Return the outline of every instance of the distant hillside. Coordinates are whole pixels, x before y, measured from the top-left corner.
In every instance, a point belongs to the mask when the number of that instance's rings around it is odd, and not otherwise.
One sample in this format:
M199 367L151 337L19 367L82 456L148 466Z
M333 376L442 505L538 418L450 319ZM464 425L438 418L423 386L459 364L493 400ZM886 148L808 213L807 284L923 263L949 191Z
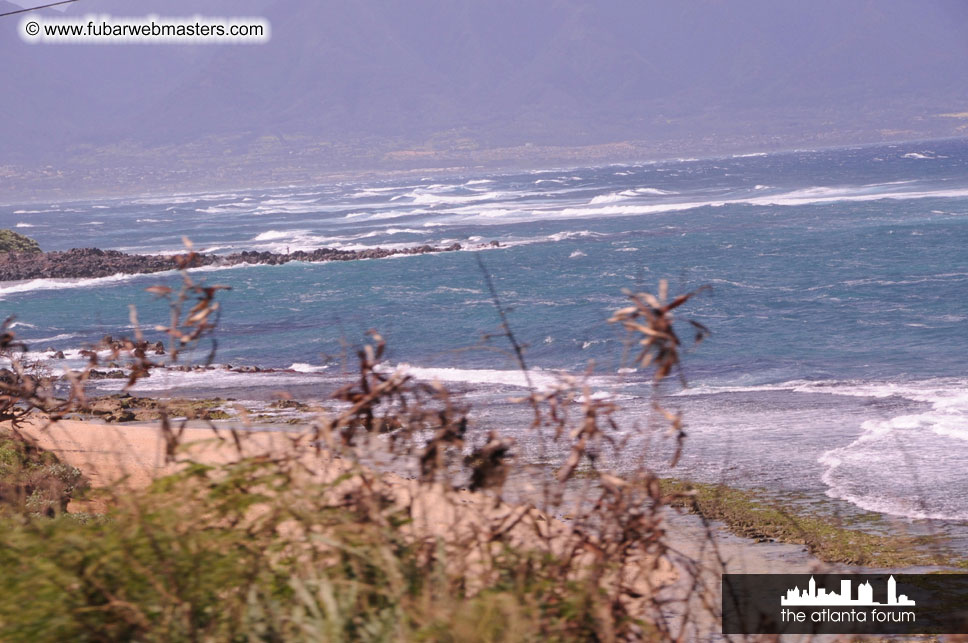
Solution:
M0 105L0 177L20 183L22 167L73 164L78 183L85 167L96 184L107 162L133 174L117 180L163 181L202 172L225 176L266 162L293 179L311 169L341 170L408 166L521 161L529 151L483 153L505 148L561 148L632 142L636 151L716 150L791 145L801 141L828 143L955 135L964 121L936 116L968 107L962 84L968 70L968 5L958 0L872 2L741 0L680 3L636 0L327 0L315 2L144 0L83 0L68 6L67 16L91 13L188 15L265 15L272 23L270 44L225 46L27 45L18 38L19 18L0 19L0 78L6 94ZM554 150L533 155L553 158Z

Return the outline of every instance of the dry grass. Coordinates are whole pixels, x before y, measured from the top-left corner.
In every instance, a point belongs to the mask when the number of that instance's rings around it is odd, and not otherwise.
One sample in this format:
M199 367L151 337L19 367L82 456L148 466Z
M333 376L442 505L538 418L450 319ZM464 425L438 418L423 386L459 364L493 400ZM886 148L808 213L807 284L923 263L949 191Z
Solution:
M621 473L603 468L605 450L622 451L629 442L615 421L616 403L596 398L586 380L564 378L549 390L533 390L518 401L532 411L530 427L551 467L533 468L517 459L515 440L494 432L482 437L473 431L471 409L439 384L418 382L404 372L383 369L384 340L376 332L358 354L359 376L335 395L335 411L321 412L305 430L289 432L270 449L252 450L245 428L211 429L210 444L233 456L208 462L185 444L186 426L159 408L165 460L178 470L139 492L119 486L105 490L109 512L95 519L80 521L56 511L54 519L38 519L23 513L8 519L0 536L0 633L3 640L590 640L613 641L682 639L697 630L687 596L671 600L667 591L675 558L666 543L663 509L676 499L647 468ZM157 286L149 290L167 300L171 313L167 362L153 361L132 309L135 335L104 348L127 369L129 387L150 371L175 361L188 348L210 339L209 359L214 356L219 287L196 283L185 270L180 291ZM0 383L0 414L15 428L40 411L55 422L66 413L89 408L83 385L98 360L95 350L86 369L68 375L70 394L65 400L54 395L54 381L35 375L21 362L14 333L5 329L0 349L13 363L12 374ZM640 365L652 369L651 387L679 372L680 348L672 313L697 293L668 300L664 281L657 294L630 293L634 305L613 316L641 344ZM534 490L527 504L502 501L509 475L524 470ZM524 351L512 332L498 294L484 271L506 338L528 378ZM682 442L682 417L662 407L654 388L656 417ZM374 470L375 462L413 473L411 481ZM194 257L190 249L178 262L186 270ZM700 340L707 329L694 322Z

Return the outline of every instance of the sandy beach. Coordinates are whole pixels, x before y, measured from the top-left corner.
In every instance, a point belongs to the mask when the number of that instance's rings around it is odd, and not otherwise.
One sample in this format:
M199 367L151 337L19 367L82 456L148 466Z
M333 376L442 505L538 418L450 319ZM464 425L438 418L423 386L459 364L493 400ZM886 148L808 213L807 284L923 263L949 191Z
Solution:
M165 441L157 425L145 424L117 425L75 420L63 420L49 425L39 419L26 424L20 431L41 447L81 470L95 488L117 485L130 489L145 488L152 480L178 471L178 465L165 463ZM671 510L667 512L669 545L683 557L702 562L705 569L718 569L717 557L725 562L727 571L737 573L811 572L832 567L805 552L803 546L778 543L758 543L732 535L719 525L704 525L699 517ZM227 428L218 434L207 428L185 428L182 436L184 448L189 449L194 460L212 465L230 462L238 458L238 452ZM278 431L246 431L241 453L253 455L284 451L291 448L290 434ZM413 483L392 474L384 474L383 478L397 485ZM328 460L325 466L340 468L339 460ZM463 492L468 497L479 495Z
M720 526L705 524L699 517L670 509L666 511L666 542L671 551L655 568L647 557L641 561L641 568L651 570L641 577L642 596L656 596L669 602L664 615L673 624L686 615L695 634L718 631L720 576L724 571L735 573L817 572L833 568L807 554L802 546L773 543L758 543L733 536ZM109 488L115 493L146 488L154 479L176 472L181 465L166 463L166 443L159 426L147 424L107 424L69 419L51 424L39 417L21 427L21 433L62 460L80 469L95 488ZM491 496L463 491L451 494L386 472L378 477L387 490L413 511L415 533L448 539L460 534L488 533L488 528L502 521L509 523L535 509L495 502ZM181 449L188 449L194 461L211 465L230 463L240 457L283 453L293 448L292 438L297 432L269 431L247 431L239 446L226 428L216 433L207 428L184 428ZM509 534L511 541L523 546L550 546L552 551L566 547L572 528L565 522L540 518L536 521L523 520ZM330 481L347 470L346 461L330 458L306 454L320 481ZM104 512L108 507L103 500L73 502L68 511ZM540 524L548 540L535 537L533 528Z
M166 444L158 425L144 424L117 425L75 420L63 420L50 424L37 418L19 430L46 450L53 452L57 457L81 470L96 489L120 483L128 489L145 488L156 478L176 472L178 465L166 464ZM186 428L182 436L185 446L191 445L193 456L206 464L218 464L232 461L237 456L227 430L219 436L209 429ZM288 445L282 432L250 432L243 444L244 453L251 455L285 449Z

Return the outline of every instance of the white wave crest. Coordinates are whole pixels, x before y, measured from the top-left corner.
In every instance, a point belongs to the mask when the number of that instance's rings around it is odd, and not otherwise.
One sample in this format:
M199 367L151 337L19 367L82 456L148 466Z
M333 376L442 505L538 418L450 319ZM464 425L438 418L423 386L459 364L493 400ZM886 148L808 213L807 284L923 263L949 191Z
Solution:
M301 363L297 362L290 365L289 370L290 370L302 373L318 373L326 370L330 367L327 365L313 365L306 363Z
M454 205L501 199L504 195L502 192L489 192L477 193L469 195L447 195L420 190L417 190L405 196L410 196L413 200L413 204L429 206Z
M599 237L604 236L603 234L594 232L589 230L582 230L578 231L564 231L548 235L547 239L553 241L558 241L589 237Z
M127 274L119 273L109 276L96 278L78 279L36 279L0 287L0 300L5 299L7 295L49 290L61 290L77 288L85 288L98 287L130 280L146 276L141 274ZM176 271L166 271L151 274L155 277L172 274Z
M655 195L660 196L677 194L677 192L657 188L647 187L637 188L631 191L631 192L637 195Z
M862 509L911 519L968 520L968 509L958 485L952 485L952 473L961 471L964 450L968 441L968 378L933 378L910 381L821 380L817 381L794 380L772 384L748 385L704 385L680 391L678 395L786 392L808 394L821 394L886 400L896 398L897 402L886 402L883 409L898 408L893 417L878 417L861 422L861 433L846 444L825 451L816 459L822 468L821 480L827 487L828 496L846 501Z
M50 337L32 338L24 338L23 341L27 343L34 343L32 344L42 343L62 341L79 336L75 333L62 333Z
M297 237L309 234L309 230L291 230L287 231L277 230L268 230L257 235L252 241L266 241Z
M630 195L623 193L608 193L610 194L599 195L594 197L589 201L589 205L593 205L605 203L610 203L627 200L632 197Z
M516 370L475 369L414 367L408 364L399 364L396 369L390 368L385 369L391 372L396 370L421 380L430 381L437 380L445 382L453 382L473 384L488 384L500 386L510 386L520 388L527 388L529 379L532 386L543 388L550 388L560 379L556 373L532 369L526 378L523 372Z
M947 156L939 155L931 151L923 151L921 152L912 152L904 154L900 157L907 159L926 160L941 159L948 158Z
M131 390L138 391L162 391L174 389L224 389L231 388L264 387L268 388L302 384L313 382L312 373L273 372L243 373L221 369L211 369L185 372L170 370L156 369L151 371L151 376L138 381ZM98 390L115 391L123 389L127 380L104 379L95 381L94 385Z

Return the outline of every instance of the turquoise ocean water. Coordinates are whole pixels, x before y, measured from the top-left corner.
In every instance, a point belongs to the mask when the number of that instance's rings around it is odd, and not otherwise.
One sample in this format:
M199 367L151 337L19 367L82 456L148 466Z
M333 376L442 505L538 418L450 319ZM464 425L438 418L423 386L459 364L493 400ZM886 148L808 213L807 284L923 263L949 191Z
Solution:
M968 149L966 141L936 141L868 147L532 171L212 193L0 206L0 224L36 238L46 251L92 246L135 252L177 252L183 235L208 252L460 244L472 248L497 240L502 246L481 251L540 384L558 372L582 373L591 364L595 388L618 397L629 431L647 416L648 382L622 359L624 336L604 320L623 303L623 287L655 288L659 278L668 278L674 292L708 284L714 287L683 311L713 329L712 337L684 360L690 386L666 401L685 412L689 437L679 476L804 492L809 497L947 527L968 521ZM368 329L378 328L388 340L390 366L406 365L416 377L449 381L476 403L477 428L521 426L521 410L505 401L522 383L499 340L481 341L499 326L473 251L367 261L239 267L197 273L209 282L227 284L216 362L285 369L271 374L209 372L156 374L139 386L140 393L219 394L257 401L284 387L319 398L345 379L343 349L361 344ZM48 347L72 354L103 336L131 333L127 305L134 302L146 327L165 321L166 309L143 290L154 283L178 283L176 274L0 283L0 315L17 314L17 329L39 359ZM658 465L667 451L661 444L645 455ZM121 387L115 380L97 384L105 392ZM528 455L530 437L520 433L521 449Z

